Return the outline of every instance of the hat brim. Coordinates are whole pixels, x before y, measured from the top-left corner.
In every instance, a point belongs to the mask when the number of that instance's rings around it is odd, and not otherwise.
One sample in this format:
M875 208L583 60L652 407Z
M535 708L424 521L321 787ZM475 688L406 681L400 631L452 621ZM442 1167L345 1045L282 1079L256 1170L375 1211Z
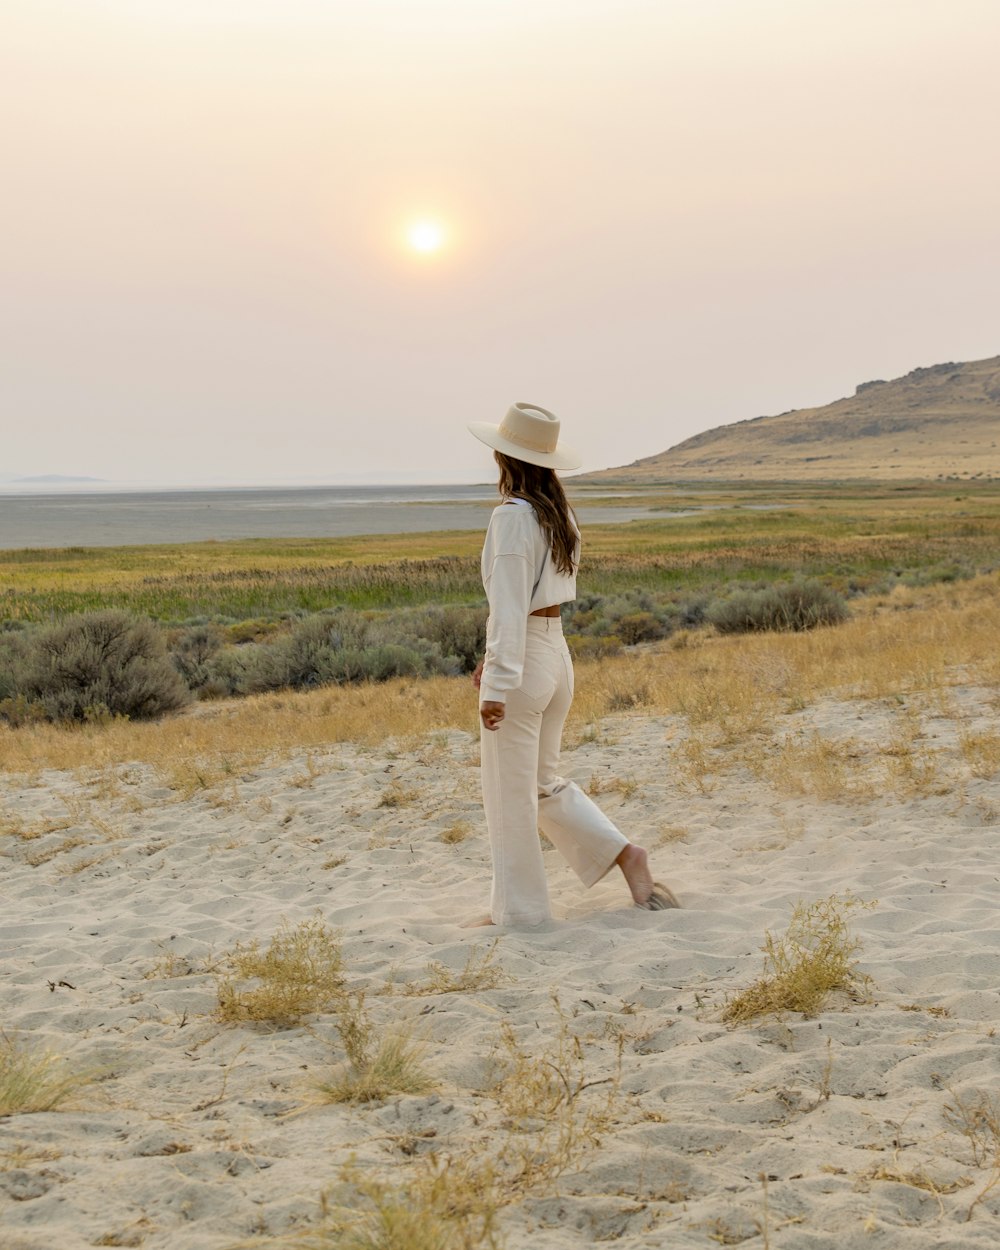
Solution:
M486 422L474 422L468 424L469 431L484 444L513 458L541 467L545 467L557 470L570 470L580 468L584 459L572 449L560 443L552 453L539 452L522 446L502 436L498 425Z

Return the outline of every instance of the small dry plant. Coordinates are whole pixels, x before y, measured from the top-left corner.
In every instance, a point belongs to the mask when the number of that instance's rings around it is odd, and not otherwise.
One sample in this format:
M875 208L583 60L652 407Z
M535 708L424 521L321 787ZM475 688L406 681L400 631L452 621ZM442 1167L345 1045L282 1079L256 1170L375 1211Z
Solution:
M614 1075L592 1080L588 1074L583 1041L569 1029L569 1022L558 1002L554 1000L559 1026L554 1040L541 1053L530 1053L522 1047L509 1023L502 1023L500 1041L493 1058L497 1076L489 1092L504 1112L510 1125L516 1130L537 1129L539 1123L564 1138L563 1151L569 1142L595 1142L600 1130L609 1123L620 1086L621 1040L619 1039L618 1069ZM591 1100L577 1101L586 1090L607 1085L604 1098L595 1103Z
M0 1150L0 1172L20 1170L33 1164L54 1161L62 1157L63 1152L59 1148L49 1147L38 1147L26 1142L13 1142L10 1146Z
M48 820L33 826L28 826L21 817L10 813L0 813L0 836L13 836L24 842L31 841L54 832L60 832L72 826L74 820L72 815L58 820Z
M420 795L419 789L407 786L398 781L393 781L385 788L380 797L377 807L382 808L394 808L408 805L416 801Z
M225 1023L262 1023L278 1028L294 1027L308 1016L329 1011L337 1007L342 996L342 957L338 937L322 922L315 918L291 928L285 923L273 937L266 951L262 951L256 939L246 945L238 944L227 958L229 970L217 979L218 998L217 1017Z
M601 777L596 773L592 773L587 789L589 796L611 793L619 793L623 799L630 799L639 789L639 783L634 776L620 777Z
M848 926L851 913L861 908L872 908L875 902L865 903L849 896L843 898L834 895L807 905L801 901L795 905L787 932L778 938L768 931L765 936L763 977L729 1001L723 1012L723 1019L729 1023L744 1023L759 1016L794 1011L810 1016L821 1009L831 991L838 989L853 991L863 989L868 979L858 975L853 957L860 947L860 940L851 937Z
M750 750L744 753L743 762L754 773L783 793L815 797L825 801L868 801L878 794L878 778L869 765L870 751L864 743L854 740L835 741L815 732L802 741L787 736L763 750Z
M365 1007L363 992L341 997L336 1025L347 1056L347 1069L331 1080L317 1085L320 1101L337 1103L380 1101L394 1094L419 1094L431 1089L435 1084L421 1064L426 1047L425 1043L414 1038L406 1027L399 1026L379 1037Z
M978 1092L966 1099L950 1090L953 1102L945 1106L944 1118L949 1127L966 1138L974 1165L978 1167L991 1166L1000 1168L1000 1103L992 1096L982 1092Z
M207 967L199 968L198 963L190 957L180 955L175 952L165 950L144 974L144 979L152 980L159 979L175 979L195 975L202 971L209 971Z
M679 791L685 794L696 793L708 796L718 788L720 774L725 768L718 750L712 750L706 742L693 734L677 745L671 754L672 777Z
M658 828L655 839L652 843L652 849L664 847L673 843L687 841L691 831L686 827L663 822Z
M561 1174L577 1166L597 1143L599 1130L609 1123L619 1084L617 1075L603 1080L587 1079L582 1043L569 1032L568 1021L557 1004L559 1027L557 1037L541 1055L527 1055L509 1028L504 1030L496 1060L500 1073L491 1093L509 1117L507 1137L491 1140L488 1150L481 1142L456 1152L442 1151L420 1156L395 1183L388 1183L352 1168L342 1170L340 1180L352 1189L351 1200L340 1205L326 1198L320 1225L293 1242L303 1250L460 1250L499 1250L498 1218L503 1208L547 1189ZM597 1107L585 1108L580 1096L591 1087L609 1085L609 1090Z
M960 735L959 740L960 752L974 777L984 779L990 779L1000 772L1000 732L968 732Z
M936 1196L953 1194L969 1186L973 1183L969 1177L962 1177L949 1181L934 1178L924 1171L905 1171L893 1165L879 1164L864 1174L873 1180L902 1184L925 1191Z
M424 983L415 983L406 987L404 992L410 995L427 995L493 989L512 978L494 963L499 943L498 938L487 947L471 949L462 968L456 972L437 960L427 964L428 981Z
M472 832L472 828L468 821L457 821L443 829L439 835L439 840L449 845L459 844L468 838Z
M304 1250L499 1250L501 1244L496 1225L504 1198L498 1188L496 1171L488 1153L430 1156L420 1159L407 1173L406 1184L392 1184L362 1173L356 1166L342 1169L339 1180L352 1191L349 1203L337 1203L328 1195L322 1199L320 1224L285 1244Z
M56 1110L74 1096L79 1090L97 1079L98 1073L75 1071L67 1067L61 1058L46 1050L22 1044L0 1032L0 1118L17 1114Z

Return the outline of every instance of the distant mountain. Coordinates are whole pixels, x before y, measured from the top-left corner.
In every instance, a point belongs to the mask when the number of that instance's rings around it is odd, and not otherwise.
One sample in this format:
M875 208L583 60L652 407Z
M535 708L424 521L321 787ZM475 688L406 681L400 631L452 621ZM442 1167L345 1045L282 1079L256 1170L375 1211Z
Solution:
M886 479L964 477L1000 477L1000 356L970 363L946 363L914 370L900 379L868 381L857 386L855 394L822 407L792 411L715 428L688 439L663 452L622 467L586 475L586 479L630 481Z
M34 484L48 484L94 482L102 482L107 479L85 476L71 476L55 474L42 475L5 477L1 480L15 483Z

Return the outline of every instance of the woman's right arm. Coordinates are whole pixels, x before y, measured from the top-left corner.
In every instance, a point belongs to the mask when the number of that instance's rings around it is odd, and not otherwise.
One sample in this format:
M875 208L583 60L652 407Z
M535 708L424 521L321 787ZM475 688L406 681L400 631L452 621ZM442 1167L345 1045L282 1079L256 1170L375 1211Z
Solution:
M480 679L480 702L505 703L507 692L520 686L522 680L528 615L535 576L533 560L526 554L498 554L493 561L487 587L490 611L487 631L486 652Z

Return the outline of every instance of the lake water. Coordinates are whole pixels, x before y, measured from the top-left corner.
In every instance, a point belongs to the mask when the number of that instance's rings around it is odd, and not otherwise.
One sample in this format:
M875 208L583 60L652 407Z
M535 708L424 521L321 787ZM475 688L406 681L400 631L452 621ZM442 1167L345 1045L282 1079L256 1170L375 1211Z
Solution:
M30 494L20 491L0 495L0 549L113 546L255 538L319 538L485 528L491 506L497 502L496 486L358 486L214 489L144 491L70 491ZM615 506L589 507L582 500L576 510L582 523L626 521L654 514L625 494Z

